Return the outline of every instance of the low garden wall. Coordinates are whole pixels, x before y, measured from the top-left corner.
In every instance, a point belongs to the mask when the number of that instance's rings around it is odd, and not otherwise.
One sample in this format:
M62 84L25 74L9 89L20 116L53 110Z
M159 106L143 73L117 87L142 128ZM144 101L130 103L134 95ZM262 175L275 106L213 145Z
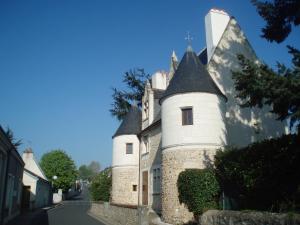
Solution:
M277 213L257 212L230 211L224 210L225 211L213 210L209 210L200 217L199 221L199 225L300 225L300 214L281 214Z
M137 225L138 223L138 212L136 208L134 207L128 207L122 206L112 205L106 202L102 203L92 203L89 213L91 215L101 220L107 225Z

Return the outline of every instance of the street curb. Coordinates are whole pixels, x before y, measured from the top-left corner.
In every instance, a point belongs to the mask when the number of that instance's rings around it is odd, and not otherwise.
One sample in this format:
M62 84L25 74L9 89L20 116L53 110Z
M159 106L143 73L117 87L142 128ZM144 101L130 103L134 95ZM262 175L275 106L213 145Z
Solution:
M63 205L63 203L59 203L53 206L48 209L44 209L47 211L50 211L55 209Z
M106 225L116 225L114 224L113 224L106 220L101 217L94 214L89 211L86 213L93 218L97 220Z

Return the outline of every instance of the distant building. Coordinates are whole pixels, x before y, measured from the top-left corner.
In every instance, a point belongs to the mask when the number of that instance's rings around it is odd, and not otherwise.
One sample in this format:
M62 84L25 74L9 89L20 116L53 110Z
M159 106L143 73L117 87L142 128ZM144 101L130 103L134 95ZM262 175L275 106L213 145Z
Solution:
M112 204L143 205L161 214L164 221L173 224L183 223L192 219L194 215L178 200L177 181L179 173L189 168L204 169L213 162L214 156L219 149L223 149L226 145L242 147L267 138L276 137L288 132L286 121L281 122L276 120L269 107L257 108L241 108L238 101L232 78L232 70L239 70L240 66L237 60L237 54L243 54L248 58L258 62L256 55L245 35L235 19L222 10L211 9L205 18L205 29L206 47L198 54L189 46L179 63L174 51L171 58L170 72L158 72L153 75L145 87L145 91L142 101L142 110L133 105L113 137L112 188Z
M22 157L25 164L23 179L24 190L23 195L23 204L25 208L34 209L44 207L50 205L52 202L52 189L51 182L48 181L42 169L41 169L34 156L31 148L25 150Z
M22 181L23 175L24 163L21 157L0 125L0 224L4 224L19 214L21 210Z

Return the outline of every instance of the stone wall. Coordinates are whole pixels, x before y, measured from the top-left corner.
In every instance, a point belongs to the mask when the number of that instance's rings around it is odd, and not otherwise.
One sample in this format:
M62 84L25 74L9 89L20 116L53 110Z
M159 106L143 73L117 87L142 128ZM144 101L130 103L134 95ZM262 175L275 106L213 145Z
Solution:
M276 213L258 212L249 212L231 211L227 211L209 210L203 214L199 220L199 225L256 225L300 225L300 215L292 214L280 214Z
M89 213L92 216L98 219L107 225L137 225L138 223L138 216L137 209L132 208L128 208L111 205L108 203L92 203Z
M142 187L142 172L144 171L148 171L148 205L159 214L161 211L161 198L160 193L158 190L155 194L153 188L153 169L161 168L161 129L160 125L157 125L157 126L151 129L143 134L144 138L146 136L148 137L149 145L149 152L141 155L141 159L140 170L141 168L140 177L140 183L141 181L140 187ZM142 190L140 190L140 204L142 204Z
M138 167L117 167L112 169L112 186L111 199L112 203L118 204L133 205L137 205L138 203L138 186L134 192L133 188L133 185L138 185Z
M184 205L180 203L178 198L177 181L179 173L183 171L188 168L197 168L201 169L207 167L212 163L213 157L216 151L215 149L208 150L190 149L185 149L184 151L180 150L163 150L162 165L163 165L162 170L162 217L163 221L172 224L181 224L193 220L193 215Z

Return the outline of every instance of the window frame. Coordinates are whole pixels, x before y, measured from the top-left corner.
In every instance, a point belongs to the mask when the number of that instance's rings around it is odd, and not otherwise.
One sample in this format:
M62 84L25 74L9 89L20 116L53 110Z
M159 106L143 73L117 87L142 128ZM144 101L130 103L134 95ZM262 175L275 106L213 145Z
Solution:
M152 193L155 194L160 194L161 192L161 169L160 167L156 167L152 169Z
M126 143L126 155L133 154L133 143ZM127 151L129 150L128 146L131 146L131 152Z
M181 112L182 126L194 125L194 118L193 107L191 106L186 106L188 107L183 107L181 108ZM189 117L189 113L188 115L189 110L191 112L190 119Z

